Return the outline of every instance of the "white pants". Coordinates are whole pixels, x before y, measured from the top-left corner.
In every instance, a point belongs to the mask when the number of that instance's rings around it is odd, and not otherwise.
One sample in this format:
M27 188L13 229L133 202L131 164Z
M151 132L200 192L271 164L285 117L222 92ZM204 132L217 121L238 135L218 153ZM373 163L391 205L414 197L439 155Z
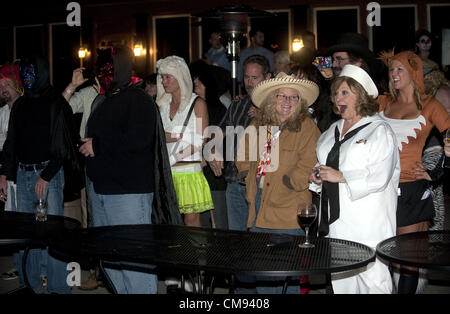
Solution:
M334 274L332 276L332 285L335 294L392 294L392 281L389 269L386 265L377 259L376 262L369 263L366 267L351 271Z

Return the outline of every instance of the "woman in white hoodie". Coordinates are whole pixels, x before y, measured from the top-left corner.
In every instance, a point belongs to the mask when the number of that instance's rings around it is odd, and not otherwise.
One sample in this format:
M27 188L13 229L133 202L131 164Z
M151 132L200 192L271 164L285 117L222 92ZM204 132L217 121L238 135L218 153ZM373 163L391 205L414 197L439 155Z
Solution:
M170 56L157 61L158 74L157 79L157 101L166 135L167 148L169 155L174 185L177 195L180 213L184 215L185 225L201 227L200 213L214 208L209 185L202 171L202 162L203 132L209 123L207 106L205 101L193 92L193 84L189 69L184 60L177 56Z

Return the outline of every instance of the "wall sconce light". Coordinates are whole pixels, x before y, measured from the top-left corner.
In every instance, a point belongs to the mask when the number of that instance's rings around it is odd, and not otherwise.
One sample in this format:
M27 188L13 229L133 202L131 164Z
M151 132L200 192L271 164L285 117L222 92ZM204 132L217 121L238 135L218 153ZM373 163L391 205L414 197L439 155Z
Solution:
M134 46L134 55L137 57L143 55L145 55L146 51L143 47L142 43L141 42L137 42Z
M87 48L81 47L80 47L78 51L78 57L81 59L83 59L87 57L88 56L88 52Z
M303 40L299 37L295 37L292 42L292 48L293 52L297 52L302 48L304 47Z

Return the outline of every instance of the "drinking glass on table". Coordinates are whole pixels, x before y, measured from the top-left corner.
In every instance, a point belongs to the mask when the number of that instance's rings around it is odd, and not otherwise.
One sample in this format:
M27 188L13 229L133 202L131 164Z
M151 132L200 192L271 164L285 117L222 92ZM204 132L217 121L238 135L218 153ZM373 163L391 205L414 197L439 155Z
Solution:
M35 215L36 221L43 222L47 221L47 214L48 206L46 200L42 198L40 198L36 203L35 211Z
M297 218L300 226L305 229L306 234L305 241L304 243L300 244L299 243L299 247L304 248L313 248L315 244L311 244L309 241L309 229L310 225L314 222L317 216L317 210L316 205L315 205L311 203L303 203L299 205L297 213Z

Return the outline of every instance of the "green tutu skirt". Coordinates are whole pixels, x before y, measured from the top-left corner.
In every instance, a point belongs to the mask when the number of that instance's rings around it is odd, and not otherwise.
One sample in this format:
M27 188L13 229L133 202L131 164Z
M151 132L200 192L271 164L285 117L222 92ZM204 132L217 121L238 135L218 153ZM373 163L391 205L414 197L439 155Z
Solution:
M197 172L182 173L178 172L172 172L174 187L177 195L180 213L184 214L201 213L214 208L209 185L202 171Z

